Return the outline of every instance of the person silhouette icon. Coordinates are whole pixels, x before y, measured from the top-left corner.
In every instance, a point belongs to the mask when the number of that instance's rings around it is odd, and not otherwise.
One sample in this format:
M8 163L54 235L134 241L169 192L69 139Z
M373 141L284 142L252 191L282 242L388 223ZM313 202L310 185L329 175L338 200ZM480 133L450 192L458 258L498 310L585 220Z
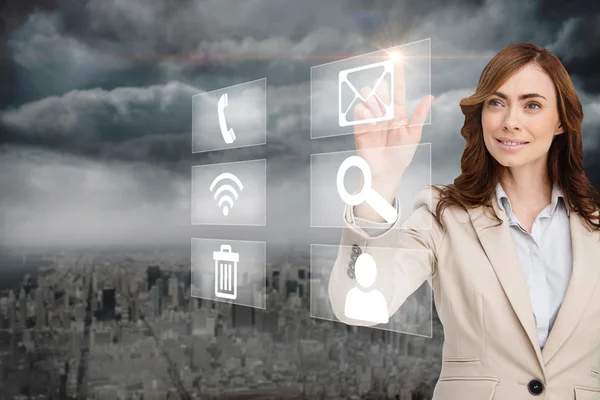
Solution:
M371 255L363 252L357 259L355 263L355 275L358 286L350 290L346 297L344 311L345 316L349 318L376 323L387 323L389 320L387 303L381 292L375 289L369 289L375 282L377 275L377 267L375 261Z

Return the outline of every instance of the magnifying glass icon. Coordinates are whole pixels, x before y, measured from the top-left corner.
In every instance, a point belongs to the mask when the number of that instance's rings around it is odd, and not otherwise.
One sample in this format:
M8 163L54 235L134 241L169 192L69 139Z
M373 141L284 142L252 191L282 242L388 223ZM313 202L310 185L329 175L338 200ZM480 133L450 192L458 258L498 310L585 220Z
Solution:
M397 219L397 211L393 206L371 187L372 183L372 177L370 169L367 162L359 156L354 155L345 159L339 167L336 180L338 193L343 201L347 204L352 206L357 205L366 201L371 207L389 223L394 223ZM356 167L360 169L363 175L364 179L363 187L359 193L351 195L347 192L344 183L344 177L350 167Z

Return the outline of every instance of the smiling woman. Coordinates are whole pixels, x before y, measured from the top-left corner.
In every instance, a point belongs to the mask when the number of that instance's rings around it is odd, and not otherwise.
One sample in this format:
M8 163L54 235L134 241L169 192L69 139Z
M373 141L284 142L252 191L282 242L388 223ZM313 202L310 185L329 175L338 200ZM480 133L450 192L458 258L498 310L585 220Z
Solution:
M461 173L453 183L442 188L436 214L439 215L449 204L467 208L483 205L487 210L492 211L488 203L500 182L513 202L522 203L522 215L531 214L528 218L535 217L547 204L554 186L559 187L572 208L581 215L592 229L600 229L598 218L592 215L600 206L600 196L585 174L583 167L582 132L581 128L583 117L582 107L568 73L558 58L552 53L533 44L519 44L506 47L494 57L483 70L475 94L459 102L466 121L461 131L466 143L461 161ZM531 194L519 189L527 186L541 188Z
M539 396L548 399L600 399L600 269L595 261L600 258L600 196L584 173L582 155L582 108L568 74L556 56L533 44L515 44L502 49L483 70L474 94L459 102L466 119L461 133L466 142L459 175L452 184L432 186L419 192L412 214L401 224L397 188L421 138L421 131L431 98L426 98L418 105L409 125L406 111L404 73L401 63L397 63L394 78L394 98L396 113L386 129L373 130L372 124L354 128L357 153L364 158L372 175L371 188L396 209L397 217L384 220L368 202L346 207L341 245L329 281L329 295L335 316L346 324L372 326L387 319L369 320L348 309L348 293L356 294L360 290L381 293L389 320L426 280L432 285L436 307L444 332L441 373L432 400L523 400ZM367 289L346 272L359 254L371 254L371 265L377 269L376 281ZM383 113L376 101L368 101L354 110L366 119ZM373 150L377 156L368 156L367 150ZM400 146L404 151L391 151ZM386 253L380 248L393 248Z

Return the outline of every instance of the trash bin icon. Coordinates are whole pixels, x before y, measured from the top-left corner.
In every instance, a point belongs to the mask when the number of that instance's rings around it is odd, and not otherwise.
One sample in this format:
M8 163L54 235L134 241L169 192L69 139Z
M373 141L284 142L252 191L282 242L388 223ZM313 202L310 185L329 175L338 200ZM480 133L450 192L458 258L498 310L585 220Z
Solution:
M220 251L213 251L213 258L215 262L215 296L218 297L235 300L237 296L237 266L239 259L239 254L232 252L232 249L230 245L220 245Z

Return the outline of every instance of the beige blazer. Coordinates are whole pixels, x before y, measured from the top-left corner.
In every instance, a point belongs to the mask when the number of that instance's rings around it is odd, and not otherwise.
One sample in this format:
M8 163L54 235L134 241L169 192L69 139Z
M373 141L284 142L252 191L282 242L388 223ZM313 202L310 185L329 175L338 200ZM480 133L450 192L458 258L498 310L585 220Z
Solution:
M345 212L345 225L337 258L329 280L329 295L335 316L344 323L367 326L372 324L344 317L345 294L357 284L346 272L361 251L373 255L377 265L377 276L374 287L385 296L389 316L393 315L407 298L427 280L432 287L435 306L444 328L444 339L441 374L434 390L434 400L519 400L524 399L569 400L600 400L600 234L587 229L582 218L574 210L569 214L573 253L573 270L565 297L543 350L539 346L529 293L516 253L505 213L499 208L495 196L491 202L497 215L505 222L500 226L480 208L467 211L450 205L442 215L446 233L432 216L438 199L435 191L426 188L418 192L412 213L399 229L392 229L379 236L370 238L363 230L350 224L349 206ZM378 247L410 250L379 252Z

